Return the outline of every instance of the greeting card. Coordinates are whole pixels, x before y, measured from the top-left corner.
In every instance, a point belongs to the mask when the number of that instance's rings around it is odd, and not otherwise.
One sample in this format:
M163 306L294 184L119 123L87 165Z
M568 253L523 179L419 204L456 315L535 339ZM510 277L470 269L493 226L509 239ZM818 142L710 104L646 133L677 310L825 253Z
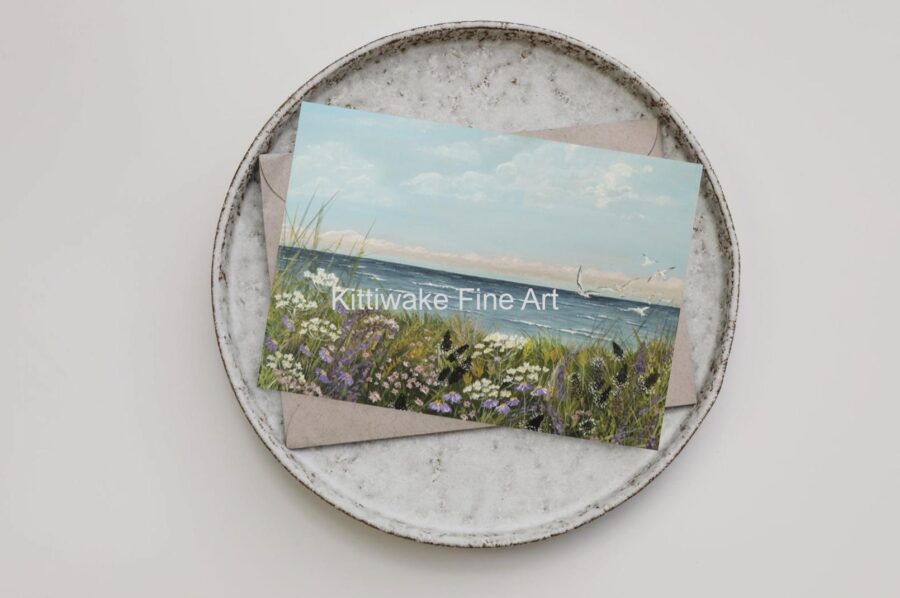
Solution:
M259 380L261 387L556 434L655 448L659 438L701 167L694 164L340 108L306 103L302 104Z

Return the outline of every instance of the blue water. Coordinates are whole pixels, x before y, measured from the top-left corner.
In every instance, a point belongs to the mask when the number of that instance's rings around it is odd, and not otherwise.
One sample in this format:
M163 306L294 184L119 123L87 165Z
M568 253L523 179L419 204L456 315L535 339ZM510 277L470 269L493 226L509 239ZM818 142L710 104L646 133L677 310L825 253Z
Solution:
M340 276L343 285L387 293L409 292L418 295L420 289L427 293L444 293L450 297L448 309L429 313L445 316L462 313L472 314L484 330L523 335L546 334L571 344L581 344L588 340L599 338L634 345L634 331L643 339L674 334L679 314L679 308L652 304L644 317L627 309L648 305L624 299L599 297L585 298L571 291L558 289L557 309L537 310L530 306L520 311L521 301L532 287L540 300L542 293L550 293L552 288L443 271L368 258L352 257L329 253L280 247L278 270L284 269L289 263L303 264L294 275L300 276L305 269L321 267ZM458 309L457 298L460 288L475 288L484 293L510 293L516 300L513 310L474 310L472 302L466 303L463 309ZM348 280L355 265L356 271L354 282Z

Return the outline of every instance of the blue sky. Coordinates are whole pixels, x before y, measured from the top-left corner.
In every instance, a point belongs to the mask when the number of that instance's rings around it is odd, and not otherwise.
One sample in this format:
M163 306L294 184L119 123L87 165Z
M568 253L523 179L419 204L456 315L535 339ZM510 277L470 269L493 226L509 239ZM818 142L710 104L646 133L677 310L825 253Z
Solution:
M288 197L288 214L304 208L311 197L336 197L325 217L323 231L366 233L375 241L367 254L450 270L485 272L484 264L497 277L503 277L504 264L512 264L508 279L543 279L537 267L531 277L521 263L538 264L570 271L580 265L590 272L614 272L629 276L647 276L648 269L640 265L643 252L660 261L660 266L675 266L674 277L684 276L701 171L699 165L412 119L303 102L301 108Z

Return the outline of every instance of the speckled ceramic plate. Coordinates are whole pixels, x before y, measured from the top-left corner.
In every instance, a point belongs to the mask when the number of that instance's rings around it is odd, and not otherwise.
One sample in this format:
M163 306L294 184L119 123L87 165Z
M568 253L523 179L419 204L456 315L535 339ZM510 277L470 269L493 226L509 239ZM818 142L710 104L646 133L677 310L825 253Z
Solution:
M716 176L696 140L663 98L631 70L594 48L573 39L538 28L488 21L429 26L382 38L338 60L303 85L273 115L247 150L228 191L215 238L212 279L213 312L223 361L241 407L264 444L296 479L343 512L385 531L424 542L460 546L494 546L529 542L565 532L608 512L647 485L678 455L710 409L721 385L732 340L738 300L738 251L732 223ZM667 410L659 451L635 449L501 428L292 451L283 445L281 406L278 393L258 390L255 384L268 296L257 164L260 153L292 151L297 111L301 99L510 132L633 119L652 115L662 122L663 156L701 162L705 168L683 312L694 340L692 347L700 398L696 406Z

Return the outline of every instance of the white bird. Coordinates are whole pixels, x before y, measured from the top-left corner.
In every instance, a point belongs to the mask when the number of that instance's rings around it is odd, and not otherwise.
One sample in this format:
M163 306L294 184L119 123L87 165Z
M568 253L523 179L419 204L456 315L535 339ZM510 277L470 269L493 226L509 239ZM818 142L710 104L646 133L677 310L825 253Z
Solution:
M582 268L583 267L579 266L577 271L576 278L577 294L581 296L586 298L599 297L605 296L601 293L593 291L586 291L583 286L582 281Z
M674 266L659 270L655 272L648 277L647 282L651 282L653 278L658 278L661 280L667 280L668 272L675 269Z
M619 308L623 311L629 312L634 312L642 317L646 317L648 311L651 306L645 306L643 307L621 308Z
M602 287L598 290L602 291L606 291L618 294L623 297L624 293L624 290L633 283L639 279L635 278L634 279L630 279L612 287Z
M643 260L641 264L642 267L646 267L655 264L659 263L658 261L652 258L651 258L646 254L642 254L643 256Z
M584 289L582 281L582 267L579 266L576 276L577 295L588 298L597 297L605 297L606 295L599 291L607 291L617 293L622 293L622 291L638 279L631 279L612 287L602 287L596 291L589 291Z

